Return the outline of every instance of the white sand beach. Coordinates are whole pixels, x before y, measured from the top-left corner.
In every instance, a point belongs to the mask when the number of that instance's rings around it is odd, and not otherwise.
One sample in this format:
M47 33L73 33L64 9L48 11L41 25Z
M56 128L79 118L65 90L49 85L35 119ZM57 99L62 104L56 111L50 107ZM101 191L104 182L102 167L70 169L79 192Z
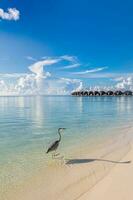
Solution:
M132 200L133 198L133 162L129 163L131 164L124 164L126 165L121 164L117 164L111 171L107 176L98 183L89 191L83 195L78 199L83 200L101 200L105 199L112 200ZM133 145L132 148L130 152L122 159L123 161L128 160L129 160L133 161Z
M19 200L42 200L46 199L55 200L73 200L77 199L82 200L101 200L105 199L112 200L128 200L133 199L133 192L132 188L133 182L133 162L129 162L133 159L133 147L128 145L124 147L116 149L114 153L110 153L103 158L99 158L99 154L104 153L102 151L90 153L89 160L87 154L80 155L80 159L71 159L65 162L66 164L56 163L57 165L56 167L55 163L51 163L51 167L49 167L48 171L44 170L44 169L39 172L37 176L34 177L26 183L12 193L6 199ZM122 160L117 159L122 156Z

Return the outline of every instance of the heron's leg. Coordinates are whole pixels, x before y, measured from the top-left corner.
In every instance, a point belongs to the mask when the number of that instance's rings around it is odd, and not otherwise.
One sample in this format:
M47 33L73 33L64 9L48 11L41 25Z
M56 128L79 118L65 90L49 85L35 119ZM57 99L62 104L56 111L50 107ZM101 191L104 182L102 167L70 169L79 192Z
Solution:
M56 159L60 160L62 165L63 164L65 163L65 157L59 153L58 153L55 155L59 157L56 157ZM60 156L58 156L59 154Z
M52 159L56 158L55 157L55 153L52 153Z
M59 158L61 162L61 165L66 165L66 160L64 155L61 155L63 156L59 156L61 157Z
M58 155L60 155L60 153L56 153L56 150L54 154L53 155L54 160L55 159L59 159Z
M53 152L53 156L54 160L56 157L57 155L58 157L59 153L55 153L58 151L55 150L54 154Z
M61 155L59 154L61 153L56 153L55 151L55 156Z

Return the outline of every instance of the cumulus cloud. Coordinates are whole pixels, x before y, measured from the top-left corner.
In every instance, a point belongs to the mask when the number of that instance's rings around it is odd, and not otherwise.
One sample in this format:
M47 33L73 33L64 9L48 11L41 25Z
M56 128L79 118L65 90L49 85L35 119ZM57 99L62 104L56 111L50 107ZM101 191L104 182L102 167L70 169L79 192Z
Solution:
M51 94L58 95L56 94L61 95L70 94L73 90L82 88L82 81L77 79L62 78L58 78L52 77L49 71L46 71L45 67L48 66L55 64L59 62L64 58L59 57L57 58L47 58L44 60L38 61L34 63L30 66L28 67L30 71L29 73L19 74L20 73L8 74L0 74L0 85L1 95L43 95Z
M100 68L96 68L88 70L78 72L74 72L73 74L82 75L90 73L94 73L97 72L102 71L108 68L109 67L98 67Z
M41 92L43 91L43 94L47 94L62 95L67 95L71 93L72 91L77 89L81 85L81 81L77 79L60 78L55 78L57 79L44 79L43 90L41 90Z
M0 18L4 20L15 20L15 21L19 20L20 16L20 11L15 8L8 8L7 12L5 11L1 8L0 9Z
M8 81L1 80L0 83L0 88L1 92L0 95L50 95L48 94L57 95L66 95L71 93L72 91L77 89L78 90L82 88L82 81L75 79L57 78L52 78L52 79L47 77L47 78L36 79L36 75L32 74L28 74L24 76L19 78L12 84L7 82Z
M19 78L16 83L14 87L14 91L18 94L27 95L25 94L29 95L32 95L37 94L38 90L37 92L37 86L35 78L35 76L31 74L27 74L26 76L22 77Z
M131 76L130 76L126 78L124 77L120 77L118 80L117 78L118 82L115 87L118 89L125 90L133 90L133 77Z
M66 88L65 91L66 92L70 93L71 92L74 90L81 90L83 88L83 84L81 80L77 79L62 78L61 77L60 82L65 84L66 85L65 88Z
M0 80L0 88L1 92L3 89L4 91L7 90L7 86L4 81L5 80Z

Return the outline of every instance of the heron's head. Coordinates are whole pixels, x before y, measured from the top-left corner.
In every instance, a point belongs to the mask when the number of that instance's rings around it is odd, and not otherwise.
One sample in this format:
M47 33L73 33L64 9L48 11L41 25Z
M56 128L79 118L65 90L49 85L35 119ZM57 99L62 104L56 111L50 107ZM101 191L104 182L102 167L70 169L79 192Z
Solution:
M58 132L60 132L60 133L66 129L67 128L60 128L59 127Z

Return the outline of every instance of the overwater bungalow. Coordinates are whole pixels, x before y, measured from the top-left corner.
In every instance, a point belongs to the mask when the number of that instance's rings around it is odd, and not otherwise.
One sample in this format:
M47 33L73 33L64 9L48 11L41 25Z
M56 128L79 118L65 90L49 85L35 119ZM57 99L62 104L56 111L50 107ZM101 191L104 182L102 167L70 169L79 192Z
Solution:
M77 96L77 92L75 91L71 93L71 95L76 96Z
M84 93L84 96L88 96L89 94L88 90L87 92L86 90Z
M90 91L88 92L89 96L94 96L94 92L92 91Z
M71 95L76 96L129 96L133 95L133 92L131 91L126 91L124 92L120 90L114 91L108 90L110 91L105 92L107 91L91 91L93 90L89 91L87 90L84 90L80 91L73 91Z
M106 94L109 96L113 96L114 94L114 92L110 90L111 91L107 91Z
M94 95L96 96L100 96L100 92L98 91L94 91Z
M123 92L121 91L116 91L115 90L114 95L119 96L123 95Z
M100 95L100 96L104 96L108 94L104 91L99 91Z
M133 95L133 92L131 91L126 91L125 90L124 95L128 96L126 95L130 96Z

